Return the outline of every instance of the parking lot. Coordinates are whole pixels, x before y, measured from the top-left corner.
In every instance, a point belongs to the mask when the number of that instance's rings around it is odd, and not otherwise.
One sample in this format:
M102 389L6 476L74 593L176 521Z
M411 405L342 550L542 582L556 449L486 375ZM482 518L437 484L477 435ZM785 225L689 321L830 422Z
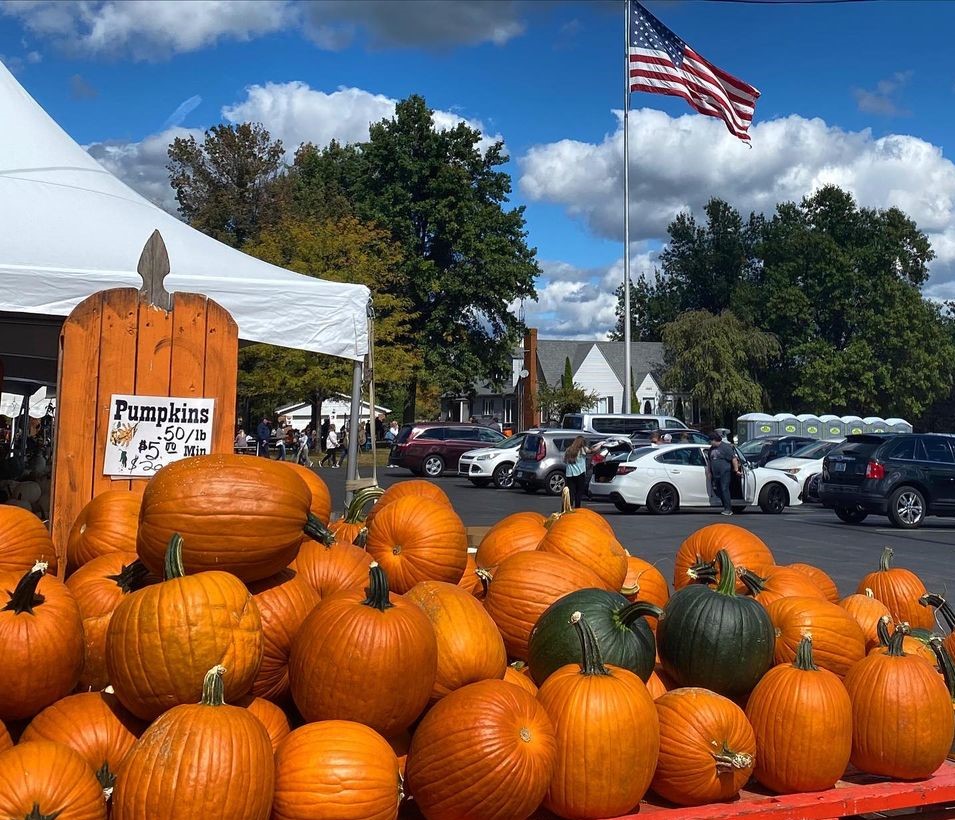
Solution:
M883 546L890 545L896 552L895 564L912 569L922 577L929 589L944 594L955 588L955 519L929 518L921 530L905 531L893 528L886 518L871 516L859 526L842 524L831 511L812 505L791 508L779 515L762 514L758 509L725 519L715 510L693 510L669 516L653 516L642 510L635 514L619 513L611 504L592 504L613 526L621 543L631 552L657 564L668 578L672 578L672 558L681 541L695 530L713 522L732 523L755 532L771 547L779 563L802 561L818 565L831 574L843 595L852 592L864 574L877 568ZM466 525L490 525L511 513L529 509L547 514L560 508L560 499L539 493L532 495L516 490L479 489L457 476L448 475L433 481L447 493ZM332 491L334 510L341 510L346 470L318 470ZM380 469L378 482L383 486L412 477L407 470Z

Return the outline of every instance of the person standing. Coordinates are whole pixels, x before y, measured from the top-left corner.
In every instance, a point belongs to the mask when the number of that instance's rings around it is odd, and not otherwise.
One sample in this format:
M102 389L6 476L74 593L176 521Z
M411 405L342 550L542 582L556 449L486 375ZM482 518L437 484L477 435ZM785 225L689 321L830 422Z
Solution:
M321 445L321 449L326 453L328 449L327 439L331 425L330 418L326 417L322 422L320 427Z
M572 508L581 508L583 504L583 497L586 491L586 458L592 451L587 445L585 438L578 435L564 453L565 471L565 479L570 491L571 504Z
M498 432L503 433L503 428L501 423L498 417L494 416L491 423L490 427Z
M710 444L709 455L709 471L713 495L719 497L723 507L721 514L725 516L732 516L731 483L732 474L741 475L740 463L734 448L730 443L723 440L719 433L713 432L709 435Z
M336 432L333 426L329 426L324 439L324 454L319 464L320 467L324 467L330 460L331 463L330 467L334 468L338 466L337 461L338 437Z
M375 418L375 439L376 443L384 440L385 432L384 417L379 413Z
M271 433L267 417L263 417L256 429L257 455L268 458L268 448L270 435Z

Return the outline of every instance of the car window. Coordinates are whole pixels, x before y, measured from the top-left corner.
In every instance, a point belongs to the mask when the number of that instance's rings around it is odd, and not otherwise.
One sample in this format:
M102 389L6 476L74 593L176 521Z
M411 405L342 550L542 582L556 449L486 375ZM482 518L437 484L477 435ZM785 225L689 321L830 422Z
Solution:
M915 454L916 438L906 437L896 442L889 452L889 457L894 459L905 460L915 460Z
M401 444L405 443L408 439L413 428L411 425L404 425L399 431L395 439L395 444Z
M792 457L796 458L813 459L817 459L822 458L836 446L834 442L810 442L801 446L792 452Z
M509 438L505 438L494 445L494 449L515 449L521 447L526 436L526 434L518 434Z
M594 417L592 421L592 426L595 431L602 433L626 434L634 429L634 420L623 418Z
M437 428L430 428L422 431L416 436L416 440L444 440L447 428L435 427Z
M489 428L485 428L478 431L478 436L481 441L493 444L496 444L504 438L502 433L500 433L493 429Z
M541 436L536 434L528 434L525 438L521 445L520 454L521 452L522 457L526 454L528 457L533 456L537 453L541 440Z
M634 461L653 453L656 452L656 448L647 446L645 447L637 447L629 454L626 460L629 461Z
M656 456L654 460L660 463L682 465L687 463L687 461L682 450L677 449L664 452Z
M463 440L472 441L481 441L480 430L473 428L467 428L453 427L451 428L446 428L444 439L451 441L459 441Z
M745 455L750 456L756 456L761 452L764 446L768 443L765 439L758 438L756 439L752 439L739 446L739 450Z
M934 437L925 437L921 442L924 449L925 459L932 462L950 464L954 462L951 449L948 442L942 438Z
M693 466L706 467L706 462L704 456L703 451L697 448L688 449L687 448L688 458L688 465Z
M579 430L583 429L583 417L578 414L573 415L568 414L563 417L561 425L563 429L572 429Z
M666 427L677 428L681 428L685 427L684 423L678 419L672 418L665 418L664 421Z
M655 460L662 463L671 464L677 464L687 466L705 466L705 462L700 450L696 448L680 448L668 451L657 456Z
M566 450L573 442L576 438L554 438L554 444L558 451L562 452Z

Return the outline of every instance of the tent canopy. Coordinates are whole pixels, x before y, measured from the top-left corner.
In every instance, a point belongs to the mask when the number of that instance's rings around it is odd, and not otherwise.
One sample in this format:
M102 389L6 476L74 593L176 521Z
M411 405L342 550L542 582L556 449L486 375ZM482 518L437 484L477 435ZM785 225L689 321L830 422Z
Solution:
M164 283L167 290L202 293L227 308L237 323L241 341L268 343L360 361L368 351L367 287L329 282L287 271L237 251L197 231L150 202L109 173L58 126L0 63L0 190L0 354L8 383L20 379L55 384L58 333L63 320L78 303L97 291L117 287L141 287L136 267L144 246L154 230L159 229L169 254L170 272Z

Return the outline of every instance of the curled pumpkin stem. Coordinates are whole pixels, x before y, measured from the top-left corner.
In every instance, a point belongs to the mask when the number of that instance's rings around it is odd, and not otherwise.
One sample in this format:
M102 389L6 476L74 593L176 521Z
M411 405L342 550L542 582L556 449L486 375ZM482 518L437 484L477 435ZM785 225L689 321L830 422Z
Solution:
M752 767L754 762L753 755L746 753L737 753L730 750L724 745L722 751L713 755L718 773L722 774L730 772L734 769L741 770L747 769Z
M15 614L34 614L34 607L43 603L45 599L37 593L37 587L41 579L47 570L48 564L44 562L37 562L31 570L22 576L13 592L9 593L9 601L0 611L11 611Z
M204 678L200 703L209 706L220 706L224 705L224 686L223 677L227 670L221 665L216 665L207 672Z
M327 546L331 545L335 539L334 535L316 515L309 513L305 527L303 529L305 534L314 540Z

